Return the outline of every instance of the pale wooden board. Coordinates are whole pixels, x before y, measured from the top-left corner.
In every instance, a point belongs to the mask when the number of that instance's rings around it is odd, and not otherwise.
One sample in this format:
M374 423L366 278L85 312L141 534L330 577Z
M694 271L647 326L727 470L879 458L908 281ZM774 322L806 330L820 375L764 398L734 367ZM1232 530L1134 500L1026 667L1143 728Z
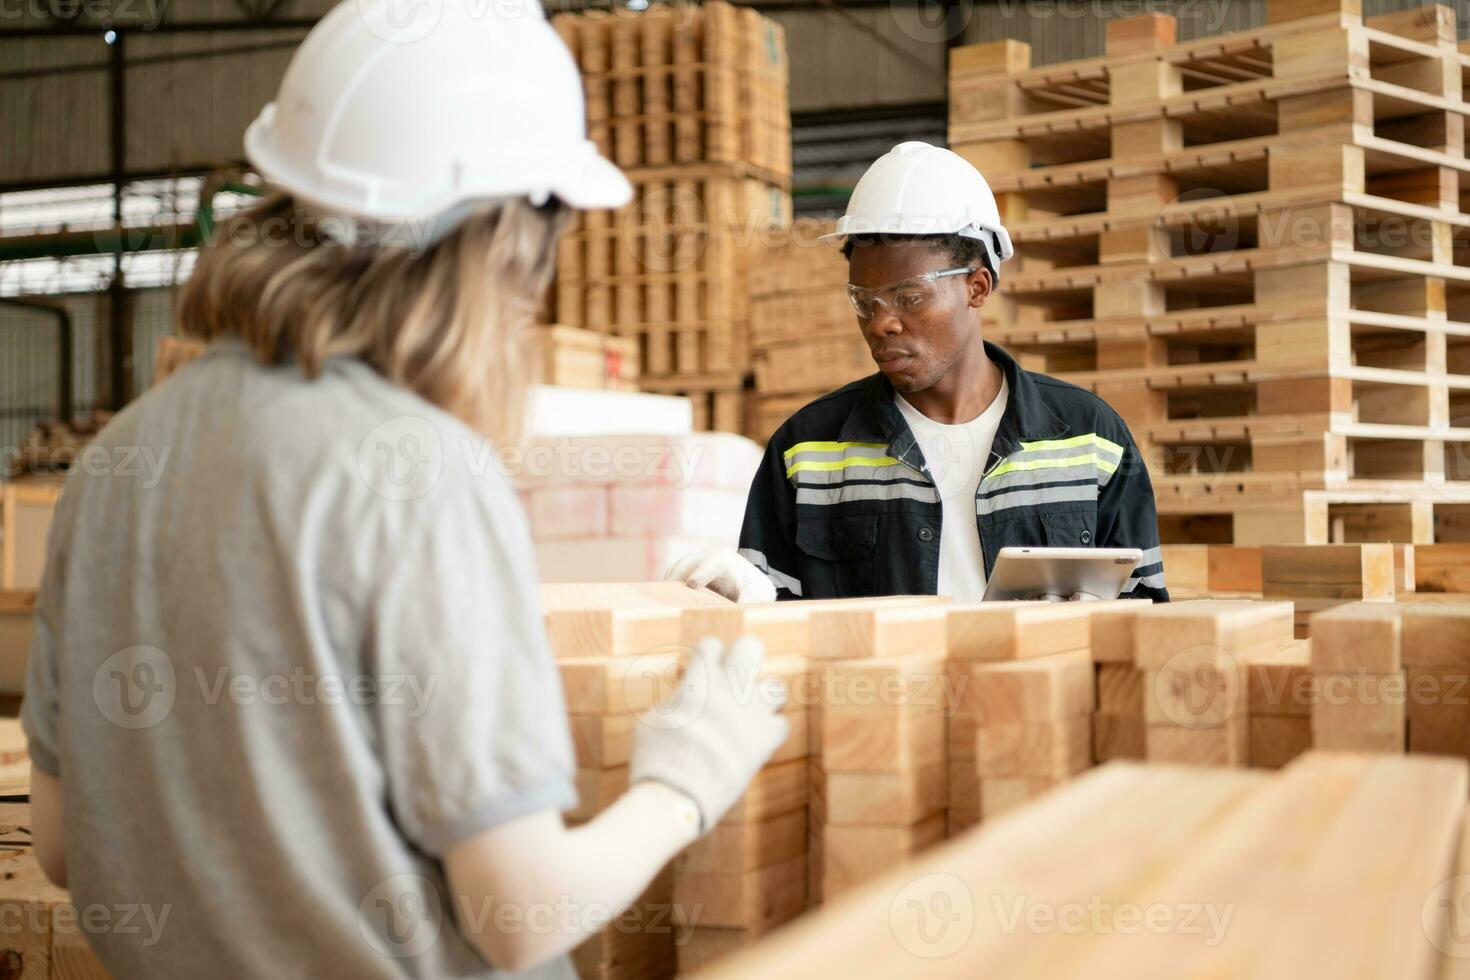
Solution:
M922 950L925 977L1195 977L1428 977L1440 959L1423 920L1425 899L1453 873L1466 810L1467 767L1451 760L1307 754L1278 774L1109 765L939 848L843 899L716 967L708 976L719 978L782 976L905 976ZM1089 908L1089 901L1146 909L1159 905L1182 916L1182 901L1231 912L1227 927L1214 936L1206 929L1006 928L1006 916L1029 906ZM891 913L895 907L955 909L960 931L946 935L918 916L906 920ZM1430 926L1443 926L1443 910L1430 909ZM934 954L952 935L954 948Z
M718 964L708 975L714 979L801 976L833 978L908 976L921 961L925 977L941 980L1006 975L999 969L1011 947L1048 943L1056 937L1002 926L1016 899L1051 906L1115 893L1128 885L1144 868L1155 866L1196 845L1202 832L1243 800L1264 777L1243 773L1181 770L1116 764L1088 774L1021 811L993 820L839 899L824 895L823 908L754 947ZM960 931L952 951L932 919L892 915L893 907L954 909Z
M1092 726L1090 716L1080 716L1060 721L980 726L977 739L977 770L983 780L998 777L1037 777L1058 778L1074 775L1092 764Z
M1315 673L1361 672L1373 674L1390 674L1403 669L1401 619L1405 609L1397 604L1378 602L1356 602L1316 614L1311 620L1312 639L1311 666Z
M808 838L808 814L805 807L764 820L731 824L721 823L679 855L674 861L675 873L705 873L738 874L791 860L806 853Z
M1095 668L1085 651L1011 663L999 663L974 672L971 684L982 725L1060 721L1092 713L1097 703Z
M786 861L749 871L731 874L700 872L676 873L674 881L675 919L683 925L701 926L769 928L796 917L805 909L807 880L806 858L804 854Z
M825 771L821 791L824 801L824 823L828 826L905 826L914 824L944 810L948 803L947 780L947 764L942 760L912 769L890 773L845 773Z

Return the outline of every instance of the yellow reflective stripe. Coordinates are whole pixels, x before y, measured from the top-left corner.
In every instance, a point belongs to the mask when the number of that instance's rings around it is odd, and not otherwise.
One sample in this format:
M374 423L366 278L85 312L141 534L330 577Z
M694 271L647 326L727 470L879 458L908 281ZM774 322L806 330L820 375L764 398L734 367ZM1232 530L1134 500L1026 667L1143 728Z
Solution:
M1093 452L1082 455L1060 458L1033 460L1018 459L1003 463L987 475L986 480L1012 472L1037 470L1049 468L1062 468L1089 463L1110 474L1116 471L1118 463Z
M829 471L842 469L851 466L867 466L876 467L898 465L900 460L890 457L850 457L842 460L820 461L799 461L788 467L786 473L788 477L798 472L805 471Z
M1046 440L1021 443L1022 449L1036 451L1070 448L1086 445L1093 445L1108 450L1121 456L1124 451L1123 447L1106 439L1095 433L1087 433L1082 435L1060 440Z
M799 452L809 451L814 452L827 452L844 450L848 448L875 448L886 449L887 445L883 443L813 441L797 443L783 453L783 458L789 460L791 456Z

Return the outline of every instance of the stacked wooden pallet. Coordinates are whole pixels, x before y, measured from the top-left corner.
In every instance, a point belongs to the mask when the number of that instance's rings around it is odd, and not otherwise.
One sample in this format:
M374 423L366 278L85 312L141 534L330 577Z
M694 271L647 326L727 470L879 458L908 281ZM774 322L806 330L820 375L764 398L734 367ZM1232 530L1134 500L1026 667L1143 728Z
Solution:
M1461 876L1470 862L1466 819L1467 765L1459 760L1311 753L1277 774L1114 763L979 831L949 843L757 947L714 967L710 978L908 976L920 963L926 976L1040 978L1082 975L1101 977L1420 978L1462 975L1470 913Z
M1355 1L1268 0L1265 27L1177 44L1173 19L1155 14L1109 21L1106 56L1032 69L1028 46L1010 40L955 49L951 63L951 144L987 174L1018 250L1000 290L991 337L1010 349L1044 357L1049 371L1095 390L1126 418L1150 465L1167 538L1253 543L1341 541L1340 525L1368 525L1397 541L1431 542L1435 520L1464 519L1470 504L1470 280L1463 256L1470 232L1461 185L1465 163L1462 79L1470 60L1456 48L1454 14L1436 5L1363 19Z
M535 326L527 332L527 347L534 376L540 384L582 388L637 391L638 371L638 348L633 340L569 326L549 324Z
M838 247L819 239L835 226L829 220L801 219L794 222L789 232L772 241L757 260L751 275L751 341L755 374L755 393L748 434L762 442L795 411L816 398L875 370L870 353L844 292L848 269Z
M643 389L693 398L698 427L739 432L743 426L744 389L750 369L748 290L749 263L766 235L790 223L790 142L785 43L781 26L753 11L718 0L700 5L655 6L646 11L557 16L553 23L576 57L585 79L590 136L626 171L635 188L634 201L620 210L583 212L560 244L555 300L558 321L637 340Z

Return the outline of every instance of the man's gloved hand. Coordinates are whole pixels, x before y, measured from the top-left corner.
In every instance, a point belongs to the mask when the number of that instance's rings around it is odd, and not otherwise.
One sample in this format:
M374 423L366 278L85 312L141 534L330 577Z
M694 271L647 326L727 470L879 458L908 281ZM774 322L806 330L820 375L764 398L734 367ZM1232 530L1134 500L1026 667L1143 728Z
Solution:
M726 655L723 644L710 638L700 642L673 697L640 717L635 728L630 763L630 784L648 780L661 782L687 795L699 807L702 833L708 833L745 790L752 778L788 736L789 722L779 713L787 695L779 679L756 680L764 654L760 640L748 636L735 642Z
M1090 593L1078 591L1068 596L1063 596L1056 594L1043 594L1033 597L1034 600L1052 602L1083 601L1100 601L1101 597Z
M776 601L776 589L771 579L733 549L721 548L695 552L680 559L671 566L665 576L665 580L683 581L692 588L707 588L732 601L744 603Z

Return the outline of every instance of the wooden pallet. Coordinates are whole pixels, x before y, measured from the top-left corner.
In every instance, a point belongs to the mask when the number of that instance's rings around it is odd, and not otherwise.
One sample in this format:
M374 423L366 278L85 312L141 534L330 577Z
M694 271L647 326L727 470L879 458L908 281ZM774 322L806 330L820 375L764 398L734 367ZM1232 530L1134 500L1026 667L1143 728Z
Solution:
M621 167L632 169L694 163L744 164L787 179L792 173L787 58L782 25L749 9L740 9L721 1L696 5L681 3L654 6L639 14L629 9L554 17L552 22L578 62L584 78L590 138Z

